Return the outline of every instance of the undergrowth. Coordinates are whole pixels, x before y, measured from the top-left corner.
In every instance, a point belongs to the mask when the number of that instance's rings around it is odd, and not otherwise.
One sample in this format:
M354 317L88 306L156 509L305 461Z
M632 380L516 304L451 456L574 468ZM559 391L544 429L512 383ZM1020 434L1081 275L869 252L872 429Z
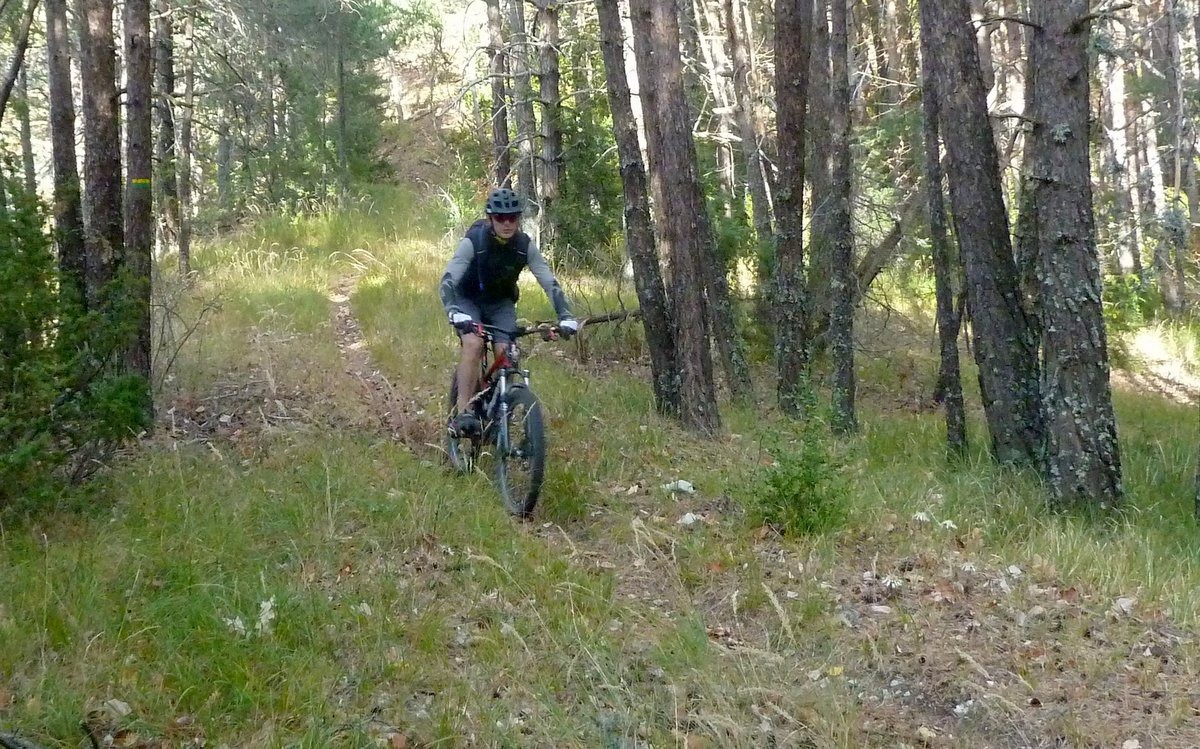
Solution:
M1119 707L1152 691L1126 685L1193 678L1198 660L1183 644L1171 645L1172 666L1150 673L1158 658L1134 661L1150 631L1195 627L1200 564L1191 514L1195 411L1151 394L1125 391L1116 395L1129 507L1115 524L1049 514L1036 478L991 463L978 409L970 414L971 449L962 464L946 465L942 417L914 396L932 389L935 357L915 311L863 314L861 435L843 440L774 413L768 370L759 370L756 402L723 406L724 432L699 441L654 413L635 327L596 330L584 353L560 343L533 342L524 360L547 414L550 454L545 494L533 523L516 523L504 513L486 474L458 477L445 470L437 444L399 443L378 429L336 345L332 298L342 278L358 279L350 303L377 369L402 396L403 417L436 425L457 348L437 301L436 286L453 239L438 205L402 191L375 190L355 208L275 221L199 248L191 309L222 300L182 351L168 407L216 425L213 432L174 432L166 425L141 454L112 466L86 508L38 515L0 530L0 725L59 748L80 745L87 719L132 741L239 746L870 746L917 742L925 725L950 747L1064 736L1076 744L1119 745L1134 722L1144 741L1185 747L1188 687L1172 687L1165 710L1122 714ZM1073 724L1049 706L1051 692L1090 702L1098 720ZM589 293L595 311L611 309L618 297L613 283L578 275L569 285ZM521 316L541 320L551 309L535 285L527 284ZM663 489L680 478L695 486L694 495ZM972 698L970 719L952 712ZM1077 670L1095 678L1060 684ZM1118 598L1135 614L1111 613Z

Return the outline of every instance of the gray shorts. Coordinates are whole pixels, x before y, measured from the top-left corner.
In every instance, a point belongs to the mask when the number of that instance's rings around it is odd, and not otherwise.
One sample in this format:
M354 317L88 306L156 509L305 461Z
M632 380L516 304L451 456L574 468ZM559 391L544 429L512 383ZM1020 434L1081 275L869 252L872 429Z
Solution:
M492 331L498 341L513 342L518 325L515 302L508 300L492 303L478 303L472 300L463 298L459 300L457 305L463 313L470 315L473 319L484 324L500 328L502 332Z

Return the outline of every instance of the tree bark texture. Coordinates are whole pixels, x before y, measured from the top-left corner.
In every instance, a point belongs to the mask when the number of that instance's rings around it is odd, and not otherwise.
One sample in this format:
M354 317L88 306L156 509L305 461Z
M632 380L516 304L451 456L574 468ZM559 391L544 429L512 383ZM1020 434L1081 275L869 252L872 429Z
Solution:
M489 69L491 80L492 100L491 104L492 114L491 118L494 167L497 185L510 185L511 164L508 117L508 100L506 80L507 65L500 0L486 0L489 38L488 52L490 61Z
M157 181L161 203L159 213L160 228L164 250L176 249L179 231L180 217L176 156L174 42L174 25L171 14L173 9L169 0L158 0L155 41L155 74L157 81L157 94L156 98L159 130L156 143L157 165Z
M65 0L46 0L45 8L51 145L54 179L54 224L59 253L59 266L63 281L62 292L69 302L81 306L87 305L87 265L84 238L80 183L76 153L74 101L70 59L71 44Z
M660 184L655 193L663 198L658 214L665 246L671 258L672 272L671 284L678 360L681 378L681 421L690 429L705 434L715 433L720 427L709 344L708 317L704 293L706 276L703 242L710 241L702 221L705 211L683 86L682 66L679 51L678 9L674 0L631 0L631 12L635 17L635 26L649 27L653 61L651 66L638 65L642 91L654 90L654 111L645 113L647 120L654 119L658 140L653 149L660 169L650 177Z
M195 6L190 4L184 22L185 63L183 100L181 110L179 134L179 182L178 187L180 211L179 236L179 273L185 280L191 273L190 257L192 225L192 127L195 109L195 72L196 62L195 39Z
M646 84L655 80L652 72L656 63L651 39L653 32L647 7L634 5L630 0L629 22L638 89L635 99L637 106L634 114L641 113L640 125L644 140L644 148L648 176L650 181L653 228L660 261L664 268L665 283L670 294L674 270L671 266L672 261L664 234L664 224L661 218L661 212L667 200L664 190L670 188L670 182L657 178L663 174L659 153L661 149L662 133L656 114L657 108L657 93L654 86Z
M563 165L563 141L560 117L560 79L558 49L559 41L559 0L538 0L536 21L541 35L539 50L539 79L542 109L541 131L542 139L539 226L540 241L543 247L554 248L558 240L557 200L560 194L560 182Z
M928 209L936 294L936 311L940 353L939 390L945 410L948 456L953 460L964 457L967 447L965 411L957 340L959 324L954 308L953 280L956 275L951 255L943 193L943 176L939 135L939 109L932 67L934 51L928 47L929 34L922 34L922 89L925 187Z
M37 176L33 145L32 127L30 109L27 65L22 65L17 84L17 91L18 97L15 107L18 118L20 146L21 150L24 184L26 190L31 193L35 193L37 189Z
M725 74L731 67L724 46L724 35L720 33L720 25L705 0L683 0L691 2L699 38L699 46L708 84L708 99L711 103L711 114L716 117L718 125L715 147L725 216L741 223L745 221L744 202L740 200L733 140L735 107Z
M125 194L125 250L123 264L130 283L128 293L135 301L131 308L135 317L136 333L127 346L123 358L126 371L143 376L149 388L151 377L152 338L151 333L151 288L154 224L152 212L152 167L153 139L152 128L153 78L150 27L150 0L124 0L124 20L126 79L126 159L128 178Z
M831 104L830 111L833 200L832 287L832 299L830 323L830 340L833 365L833 426L836 431L847 434L858 430L855 410L854 321L854 261L851 204L852 191L850 133L850 99L848 61L847 0L832 0L830 47L831 71Z
M996 148L986 106L986 92L979 71L978 53L966 0L928 0L921 3L922 33L929 35L929 47L939 52L932 57L943 136L948 154L948 174L955 227L966 272L968 305L975 332L975 354L993 453L1000 462L1039 466L1043 432L1038 392L1037 343L1023 305L1009 234L1008 218L1003 199Z
M774 300L778 393L781 408L791 415L802 415L808 386L808 353L803 231L803 200L805 180L805 120L808 90L809 48L813 11L812 0L777 0L775 7L776 84L779 182L775 203L777 212L776 255Z
M729 44L733 57L733 76L739 135L741 139L746 171L746 179L752 202L752 214L756 237L760 244L773 242L772 211L764 179L759 129L754 106L753 89L751 83L752 72L747 34L740 21L742 15L741 0L724 0L725 25ZM767 279L767 274L760 272L760 287Z
M820 335L828 331L832 278L832 256L835 237L835 190L831 171L833 163L832 122L834 109L830 52L829 11L830 0L815 0L812 25L812 41L808 91L809 109L806 118L808 161L805 171L811 195L807 260L808 296L807 327L815 348Z
M84 212L89 302L98 300L102 291L114 277L124 250L124 238L120 128L117 104L115 46L112 24L113 8L111 0L78 0L77 10L80 28L82 111L84 122Z
M637 126L632 109L623 51L624 42L617 0L596 0L609 99L620 165L624 196L625 235L628 253L633 267L634 277L651 364L652 381L657 411L663 415L678 416L680 412L680 377L676 361L672 319L655 247L650 213L647 181L639 144Z
M1107 54L1102 52L1099 56L1100 75L1106 120L1103 124L1105 153L1101 171L1110 176L1114 199L1109 221L1114 249L1113 268L1122 275L1131 275L1139 263L1135 262L1135 256L1140 255L1138 223L1132 197L1131 164L1128 140L1128 121L1126 113L1126 62L1119 54ZM1114 44L1120 45L1119 24L1114 24Z
M229 222L233 207L233 148L234 144L230 111L234 108L232 103L224 102L220 106L217 125L216 173L217 202L221 209L223 224ZM326 141L323 137L321 143L323 147ZM335 112L334 121L336 127L337 117Z
M1102 308L1101 276L1095 238L1089 147L1089 93L1088 46L1090 24L1078 22L1090 12L1090 0L1059 0L1034 6L1030 62L1034 128L1030 143L1033 159L1035 194L1031 203L1038 214L1038 253L1040 260L1043 310L1041 391L1046 425L1046 477L1054 497L1059 503L1114 505L1122 495L1120 464L1110 388L1107 343Z
M524 199L527 213L537 215L539 211L535 170L536 137L537 126L529 67L530 51L530 40L525 24L524 0L509 0L509 20L511 47L509 58L513 72L512 102L516 121L517 148L517 190Z

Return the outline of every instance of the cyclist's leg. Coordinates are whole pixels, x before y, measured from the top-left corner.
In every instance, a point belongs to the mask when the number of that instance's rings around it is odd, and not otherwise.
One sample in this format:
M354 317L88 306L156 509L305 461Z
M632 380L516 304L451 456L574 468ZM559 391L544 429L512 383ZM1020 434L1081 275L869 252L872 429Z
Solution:
M482 337L472 333L460 334L461 350L456 376L457 380L457 409L460 413L466 410L468 403L478 390L479 374L484 354L485 343ZM478 321L483 321L481 310L473 302L463 299L459 305L463 312Z
M486 324L496 327L500 332L494 332L496 353L505 352L509 344L513 341L518 325L515 301L509 300L504 300L499 302L481 305L482 309L483 320Z

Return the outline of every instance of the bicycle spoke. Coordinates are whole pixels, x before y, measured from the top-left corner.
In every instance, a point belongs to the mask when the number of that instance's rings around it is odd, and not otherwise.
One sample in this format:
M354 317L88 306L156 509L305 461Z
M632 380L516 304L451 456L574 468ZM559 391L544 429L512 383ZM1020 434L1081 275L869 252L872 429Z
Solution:
M525 517L531 512L537 500L542 481L545 453L543 429L540 407L535 397L526 387L512 390L509 406L510 410L507 425L507 444L503 446L503 435L498 435L497 474L497 483L508 509L515 514Z

